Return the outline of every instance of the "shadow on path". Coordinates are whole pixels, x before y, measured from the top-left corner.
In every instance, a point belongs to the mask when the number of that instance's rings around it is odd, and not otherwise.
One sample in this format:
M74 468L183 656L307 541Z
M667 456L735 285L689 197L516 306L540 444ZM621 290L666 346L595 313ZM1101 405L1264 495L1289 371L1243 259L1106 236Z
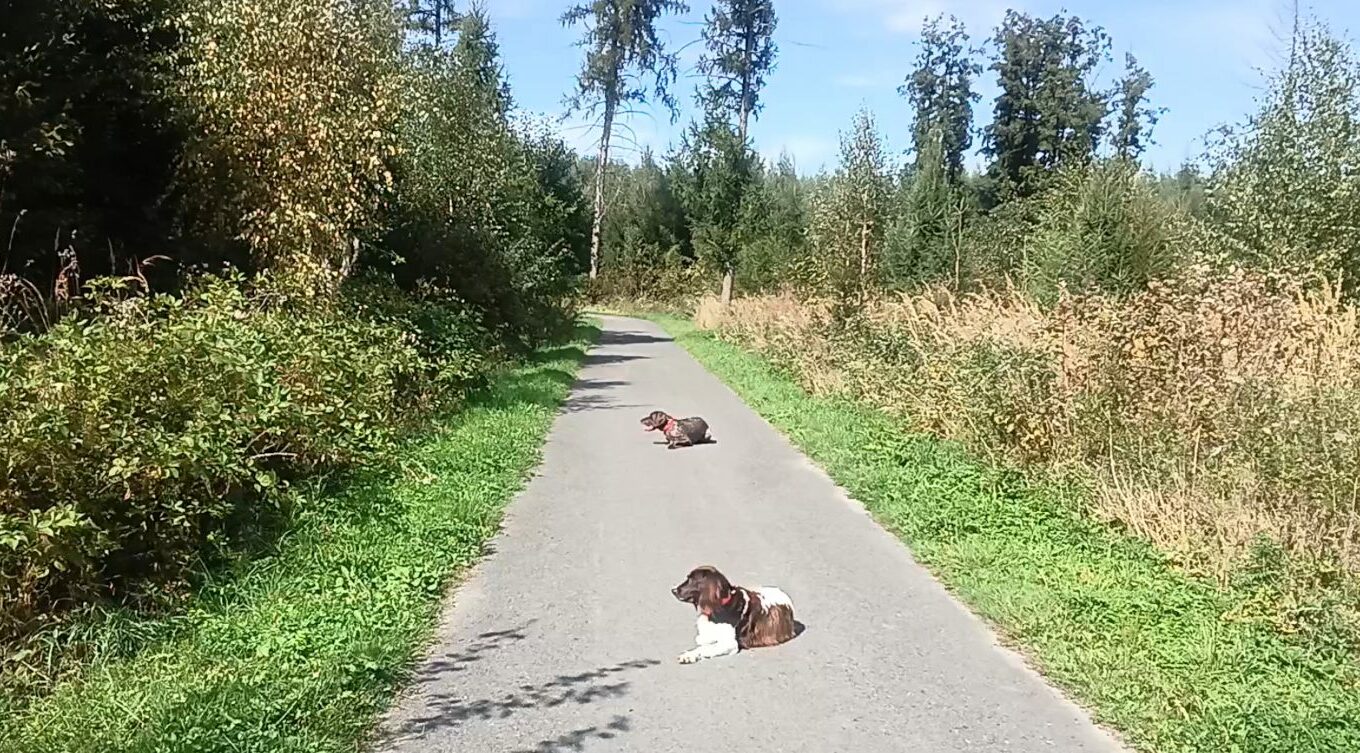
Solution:
M644 407L636 404L620 403L608 394L614 388L627 385L627 381L592 379L576 379L571 390L571 396L563 402L560 411L570 413L592 410L607 410Z
M648 356L621 354L609 354L591 353L584 358L583 362L583 366L615 364L638 360L646 360Z
M639 332L617 331L603 331L596 340L596 345L617 345L644 344L668 342L673 342L673 338L666 336L658 336Z
M518 749L513 753L556 753L560 751L582 751L587 741L594 739L611 739L631 729L630 717L616 714L608 724L601 726L597 725L574 730L552 739L539 742L534 747Z
M383 735L383 743L390 743L399 738L424 735L435 730L456 728L468 722L499 720L541 709L550 709L565 705L584 706L598 701L619 698L629 693L631 682L615 678L625 673L646 669L661 663L655 659L635 659L575 674L559 674L543 682L524 684L497 697L467 698L452 690L428 694L419 713L405 720ZM627 720L616 717L608 726L579 729L540 743L534 750L577 750L583 741L592 737L606 737L628 729ZM432 681L442 673L462 671L467 663L478 660L481 654L500 645L494 638L488 645L477 645L448 658L431 663L420 676L423 681ZM517 631L507 631L508 640L518 640L524 636Z
M468 665L483 660L486 654L521 640L527 637L526 630L538 620L529 620L519 627L503 630L486 632L479 635L470 644L456 652L437 658L432 658L423 663L413 675L413 680L417 683L427 682L453 672L465 671Z

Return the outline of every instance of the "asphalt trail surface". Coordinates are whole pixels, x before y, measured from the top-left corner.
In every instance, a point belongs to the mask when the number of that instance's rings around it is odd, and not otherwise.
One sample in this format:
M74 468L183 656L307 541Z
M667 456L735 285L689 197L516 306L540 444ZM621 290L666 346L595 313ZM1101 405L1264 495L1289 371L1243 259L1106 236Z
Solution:
M492 553L451 596L429 655L378 731L374 750L407 753L461 752L634 751L653 753L747 750L830 752L1116 751L1119 745L1030 670L919 566L897 539L883 530L802 454L654 324L636 319L603 317L603 335L590 353L544 447L544 464L510 507ZM805 631L789 644L686 665L676 663L677 655L694 644L694 612L668 593L698 564L714 564L740 586L778 585L790 595ZM652 409L707 418L716 443L667 451L658 433L643 433L638 420Z

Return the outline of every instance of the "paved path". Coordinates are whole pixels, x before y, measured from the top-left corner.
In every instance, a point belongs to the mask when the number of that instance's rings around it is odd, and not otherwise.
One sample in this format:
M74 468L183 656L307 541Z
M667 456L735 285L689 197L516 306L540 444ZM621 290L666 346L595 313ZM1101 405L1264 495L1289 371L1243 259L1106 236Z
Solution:
M653 753L750 750L827 752L1115 751L1116 744L1005 649L860 508L726 387L648 321L610 317L549 437L539 474L509 509L493 555L476 568L451 601L429 658L382 728L376 750L401 752L630 751ZM714 564L740 586L776 585L790 593L806 632L786 645L683 666L674 657L693 643L693 611L668 593L697 564ZM656 434L641 431L638 419L653 408L707 418L717 443L667 452Z

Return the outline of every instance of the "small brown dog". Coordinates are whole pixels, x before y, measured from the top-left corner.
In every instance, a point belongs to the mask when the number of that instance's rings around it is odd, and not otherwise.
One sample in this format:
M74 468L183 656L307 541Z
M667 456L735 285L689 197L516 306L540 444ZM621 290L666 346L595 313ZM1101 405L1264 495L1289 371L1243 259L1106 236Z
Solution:
M726 577L714 567L704 566L693 569L681 584L672 589L672 594L682 602L694 605L698 612L696 646L678 656L679 663L686 664L736 653L740 650L779 645L797 636L801 626L795 621L792 602L787 594L775 587L752 589L732 586Z
M667 449L673 449L678 446L689 446L713 441L709 433L707 423L700 417L675 419L664 412L657 410L640 420L645 431L661 430L667 441Z

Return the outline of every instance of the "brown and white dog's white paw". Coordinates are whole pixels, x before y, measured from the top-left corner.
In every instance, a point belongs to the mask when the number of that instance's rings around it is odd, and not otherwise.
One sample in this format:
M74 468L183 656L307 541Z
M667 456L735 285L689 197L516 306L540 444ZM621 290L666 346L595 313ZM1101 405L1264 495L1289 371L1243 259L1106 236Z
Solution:
M697 649L691 649L680 654L677 658L678 663L683 664L693 664L699 662L702 658Z

